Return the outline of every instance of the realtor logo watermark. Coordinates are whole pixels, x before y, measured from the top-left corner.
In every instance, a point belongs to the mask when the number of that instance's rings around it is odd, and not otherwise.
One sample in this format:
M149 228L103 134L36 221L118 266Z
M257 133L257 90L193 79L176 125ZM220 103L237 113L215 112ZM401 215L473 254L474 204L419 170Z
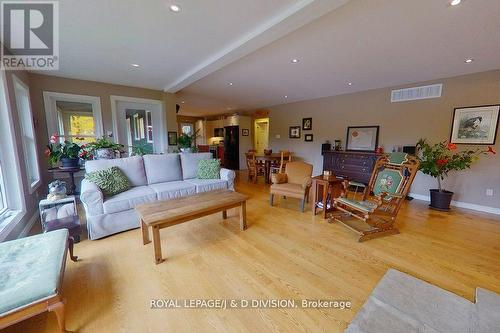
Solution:
M2 29L1 68L8 70L57 70L59 66L59 3L55 1L1 1L1 27Z

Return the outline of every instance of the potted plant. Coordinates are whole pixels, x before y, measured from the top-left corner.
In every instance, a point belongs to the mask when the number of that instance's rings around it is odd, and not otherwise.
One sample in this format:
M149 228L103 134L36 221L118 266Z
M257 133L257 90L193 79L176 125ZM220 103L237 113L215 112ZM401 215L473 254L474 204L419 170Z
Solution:
M87 159L114 159L117 154L123 153L124 145L115 143L110 141L107 137L103 137L93 142L89 143L83 146L83 150L85 153L82 152L82 158Z
M58 161L61 161L61 168L77 168L79 165L79 155L81 148L78 144L69 141L65 141L61 144L59 141L59 138L57 134L53 134L50 138L49 143L45 150L45 154L49 159L49 164L51 168L56 165Z
M196 132L190 135L191 134L182 133L178 138L178 144L179 148L182 153L187 153L196 152L196 147L195 149L194 144L195 138L197 137L198 129Z
M479 155L490 154L496 154L495 150L491 146L486 149L481 149L457 151L457 145L445 141L437 143L433 145L427 143L425 139L420 139L417 145L417 156L420 161L420 171L437 179L438 189L430 189L430 207L439 210L448 211L452 200L453 192L443 189L442 182L448 175L452 171L458 171L470 168L473 163L479 160Z

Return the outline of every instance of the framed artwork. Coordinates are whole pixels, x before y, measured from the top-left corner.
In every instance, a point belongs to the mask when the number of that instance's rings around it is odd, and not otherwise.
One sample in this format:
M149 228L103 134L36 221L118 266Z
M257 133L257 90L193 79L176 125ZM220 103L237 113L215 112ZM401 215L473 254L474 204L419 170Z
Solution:
M249 129L242 129L242 136L249 136Z
M312 142L313 140L313 134L305 134L305 142Z
M450 142L456 144L469 144L490 145L494 145L496 140L499 118L500 105L486 105L482 106L455 108L454 111L452 129L450 137Z
M168 132L168 145L171 146L176 146L177 144L177 132Z
M349 151L354 151L375 152L378 145L379 126L357 126L355 127L348 127L347 131L346 150Z
M289 127L289 138L292 138L297 139L301 137L301 127L299 126L293 126Z
M302 121L302 130L312 130L312 118L303 118Z

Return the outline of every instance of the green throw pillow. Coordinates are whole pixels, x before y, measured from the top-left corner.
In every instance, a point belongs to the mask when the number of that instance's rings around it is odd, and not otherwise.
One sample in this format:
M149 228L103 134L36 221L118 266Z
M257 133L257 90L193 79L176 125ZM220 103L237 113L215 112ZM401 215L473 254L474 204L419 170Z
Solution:
M88 173L85 176L86 179L95 184L100 188L103 193L105 197L110 197L130 189L130 184L128 178L124 174L118 167L114 166L109 168Z
M199 160L198 165L197 174L197 178L200 179L220 179L220 160L218 159L205 159L203 160Z

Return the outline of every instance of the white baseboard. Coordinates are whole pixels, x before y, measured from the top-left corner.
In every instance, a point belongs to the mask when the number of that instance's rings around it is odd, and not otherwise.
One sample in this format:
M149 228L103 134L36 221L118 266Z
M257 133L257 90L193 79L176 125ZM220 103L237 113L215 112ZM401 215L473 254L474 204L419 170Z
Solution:
M22 238L27 236L34 225L38 220L39 218L39 213L37 210L27 223L23 229L20 233L17 238Z
M456 207L468 209L498 215L500 215L500 208L496 208L487 206L480 205L457 201L452 200L451 205ZM430 196L412 193L408 194L415 199L430 202Z

